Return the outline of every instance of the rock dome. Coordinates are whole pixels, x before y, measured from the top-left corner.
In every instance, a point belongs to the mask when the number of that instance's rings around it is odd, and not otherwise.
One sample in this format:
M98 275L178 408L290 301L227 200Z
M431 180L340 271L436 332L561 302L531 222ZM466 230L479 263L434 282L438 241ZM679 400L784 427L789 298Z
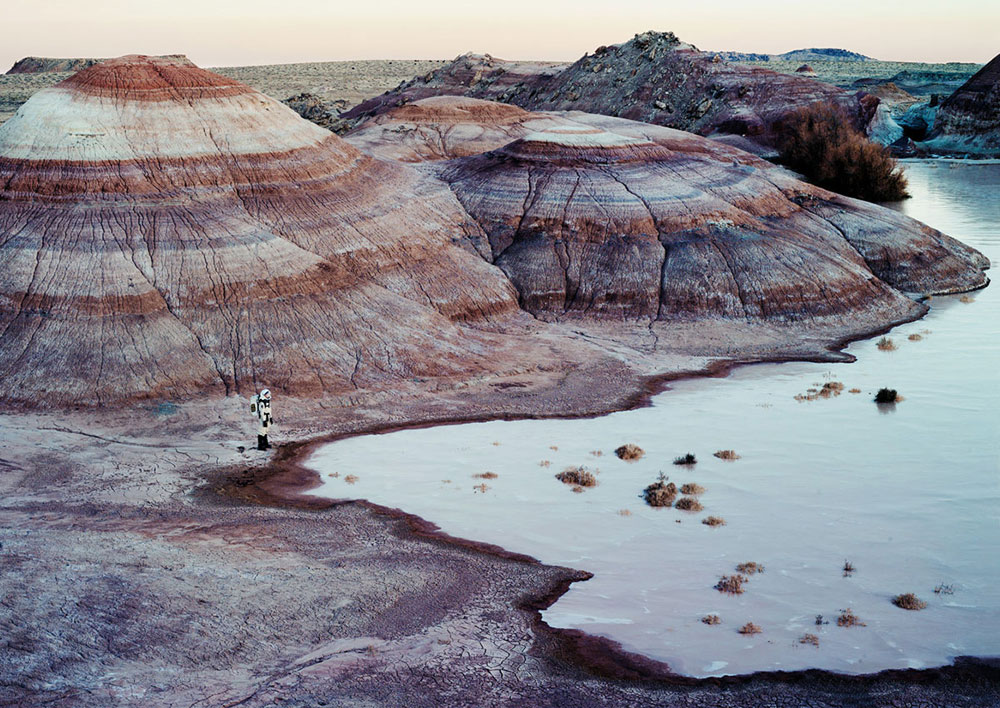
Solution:
M5 401L44 404L110 403L152 396L182 396L197 392L248 392L261 385L299 395L377 385L401 378L493 369L488 328L492 321L517 312L515 293L503 275L480 257L489 250L480 230L443 185L403 165L376 160L246 85L198 68L183 58L129 56L97 64L32 97L0 130L0 395Z

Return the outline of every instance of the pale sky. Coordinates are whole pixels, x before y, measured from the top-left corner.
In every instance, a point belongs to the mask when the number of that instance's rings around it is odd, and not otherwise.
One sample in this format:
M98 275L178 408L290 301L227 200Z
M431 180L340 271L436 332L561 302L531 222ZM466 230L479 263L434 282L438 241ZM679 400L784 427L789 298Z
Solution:
M353 59L452 58L468 50L511 59L573 60L603 44L619 43L647 29L669 30L703 50L731 50L776 53L804 47L839 47L887 60L940 62L951 61L986 62L1000 52L1000 0L701 0L498 0L491 2L456 0L356 0L348 2L309 0L0 0L0 19L4 37L0 49L0 73L22 56L107 57L131 53L154 54L183 53L202 66L242 65Z

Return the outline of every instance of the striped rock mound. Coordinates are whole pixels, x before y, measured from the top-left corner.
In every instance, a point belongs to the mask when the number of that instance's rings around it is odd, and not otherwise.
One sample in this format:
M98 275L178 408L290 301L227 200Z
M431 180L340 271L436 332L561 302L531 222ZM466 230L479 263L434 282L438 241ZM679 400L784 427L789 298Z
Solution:
M621 119L573 112L563 115L564 127L532 134L495 151L427 166L447 182L489 236L493 261L507 273L519 291L522 306L544 320L572 316L656 319L743 318L752 320L849 322L856 330L871 329L920 314L925 308L899 291L950 292L985 285L987 260L976 251L897 212L841 197L798 181L791 174L741 151L691 134Z
M448 375L495 368L490 358L495 338L482 327L517 312L516 294L501 272L483 260L489 244L444 185L404 165L376 160L247 86L196 67L184 59L129 56L99 64L33 96L0 131L0 399L37 404L108 403L152 396L180 396L198 392L247 392L261 385L296 394L379 386L404 377Z
M942 103L936 115L933 133L930 140L924 143L921 147L934 151L945 153L969 153L981 156L1000 157L1000 56L999 54Z

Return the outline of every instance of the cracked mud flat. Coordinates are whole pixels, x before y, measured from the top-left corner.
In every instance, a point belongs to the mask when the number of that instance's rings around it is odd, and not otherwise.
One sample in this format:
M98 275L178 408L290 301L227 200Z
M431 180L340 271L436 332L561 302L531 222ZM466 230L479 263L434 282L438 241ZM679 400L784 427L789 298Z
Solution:
M578 633L554 631L541 624L535 608L547 606L586 571L543 566L495 549L436 537L417 519L356 503L340 505L297 494L318 480L295 464L309 447L291 443L278 450L272 465L257 452L238 453L254 433L241 400L232 398L200 403L185 401L100 414L6 414L0 425L0 706L132 706L319 705L502 706L667 705L698 706L990 706L1000 703L1000 668L988 662L961 660L941 670L888 672L862 678L810 672L696 681L668 675L666 666L618 651L613 644ZM417 383L394 399L276 401L276 411L295 411L296 424L276 433L279 442L378 430L406 424L575 412L591 415L641 404L643 377L603 360L568 370L535 371L506 381L479 381L430 393Z

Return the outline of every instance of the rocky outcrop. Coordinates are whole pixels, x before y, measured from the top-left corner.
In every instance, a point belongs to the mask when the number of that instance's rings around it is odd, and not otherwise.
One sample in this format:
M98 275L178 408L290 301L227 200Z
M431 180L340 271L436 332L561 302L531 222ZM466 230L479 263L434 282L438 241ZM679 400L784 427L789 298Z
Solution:
M923 147L935 152L968 153L984 156L1000 156L1000 55L998 55L941 104L935 119L933 133Z
M306 92L287 98L283 102L303 118L332 132L341 133L347 125L338 115L339 111L346 107L347 102L343 100L328 102L313 94Z
M91 404L212 392L247 392L260 385L300 395L387 385L407 378L495 370L498 340L486 332L496 320L518 313L514 291L501 272L483 260L489 244L446 187L403 165L375 160L255 90L181 60L132 56L101 63L33 96L0 131L0 398L23 404Z
M803 48L776 55L772 58L788 61L844 61L855 62L876 61L872 58L859 53L839 48Z
M897 212L838 196L795 180L788 172L733 148L686 133L615 118L573 112L564 116L564 126L529 135L486 154L431 164L428 168L447 182L490 237L491 260L504 270L518 289L521 305L540 319L555 320L568 317L655 320L687 320L703 318L744 318L761 321L832 320L875 323L914 316L923 307L900 293L963 290L985 284L986 260L977 252Z
M854 94L809 78L784 74L753 66L727 63L678 40L672 33L646 32L621 45L600 48L567 67L505 62L488 57L460 57L450 66L401 85L396 89L359 105L342 116L356 123L407 103L435 95L462 95L514 104L529 110L578 110L633 119L703 134L728 133L746 136L762 144L772 144L778 124L794 110L819 102L832 103L843 109L859 128L866 128L877 111L878 99L864 94Z
M26 57L19 60L8 70L6 74L25 74L59 72L77 72L105 60L97 58L61 58L39 57Z

